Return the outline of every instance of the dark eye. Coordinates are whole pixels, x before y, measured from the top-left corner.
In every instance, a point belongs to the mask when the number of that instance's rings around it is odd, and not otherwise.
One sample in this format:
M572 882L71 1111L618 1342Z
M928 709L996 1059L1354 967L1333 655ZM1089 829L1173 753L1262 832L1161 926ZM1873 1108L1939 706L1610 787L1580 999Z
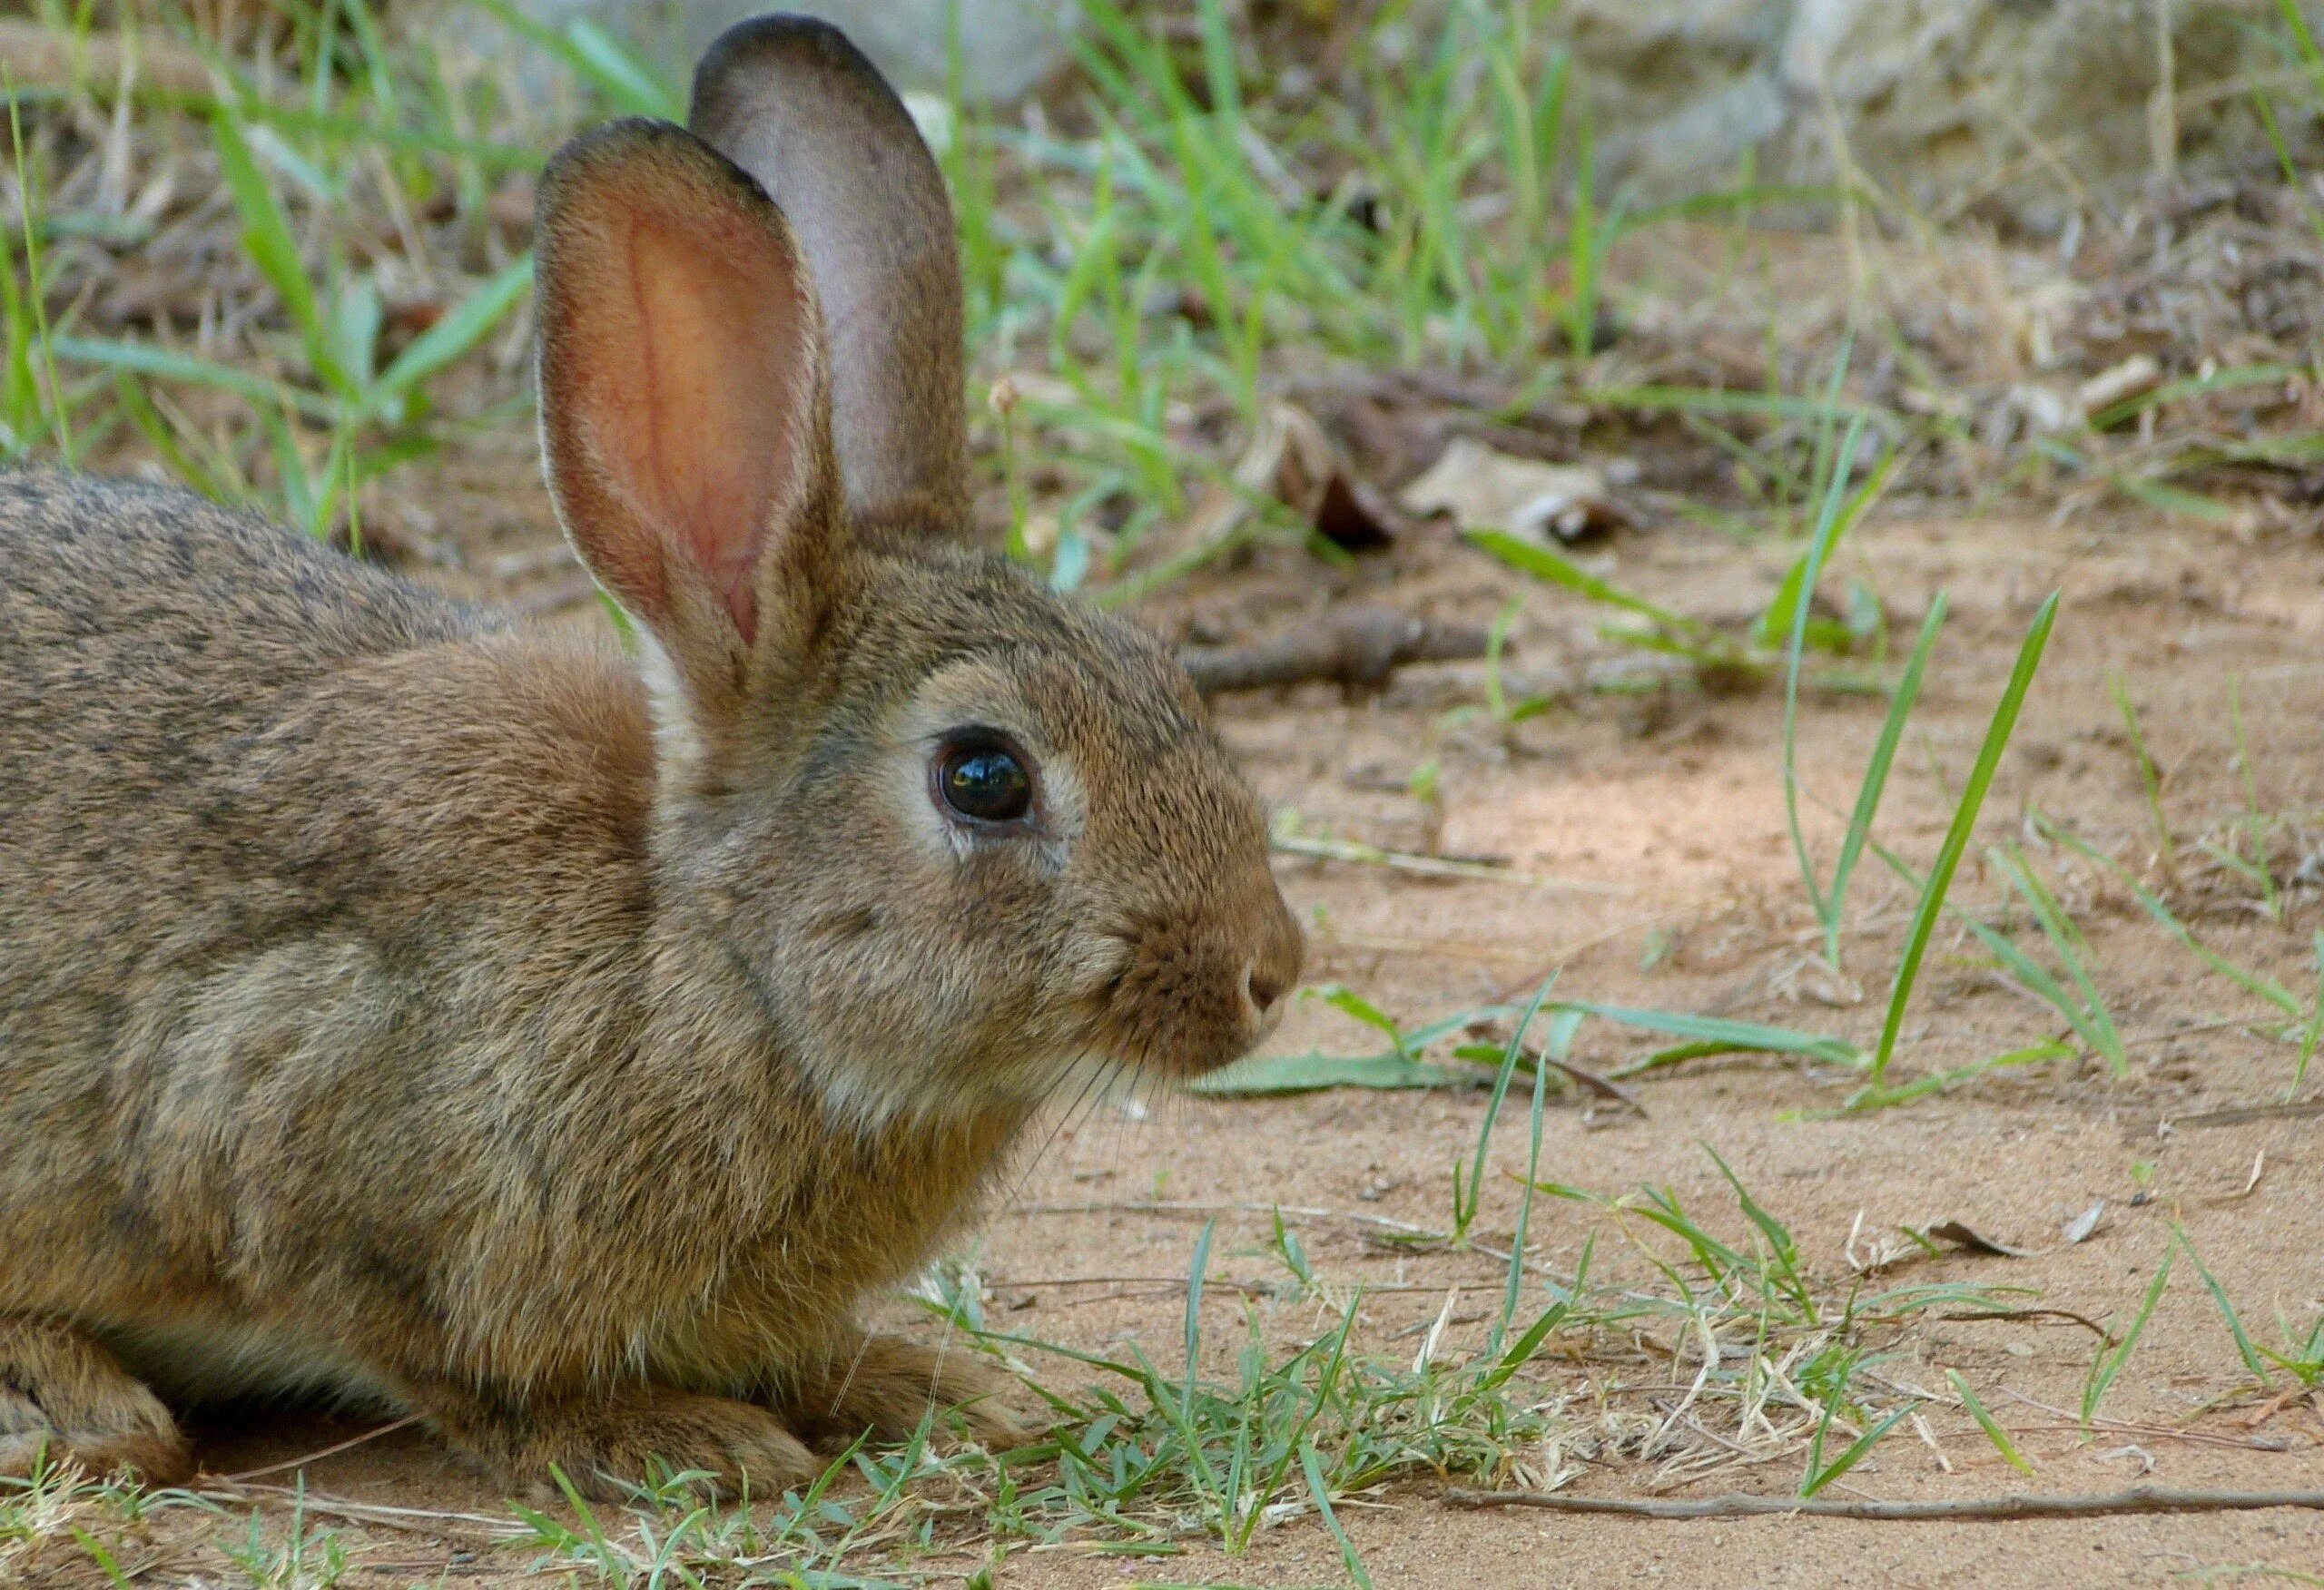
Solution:
M951 812L976 821L998 824L1019 822L1028 815L1032 806L1032 781L1023 761L1013 750L996 741L980 737L953 744L945 750L935 770L939 795Z

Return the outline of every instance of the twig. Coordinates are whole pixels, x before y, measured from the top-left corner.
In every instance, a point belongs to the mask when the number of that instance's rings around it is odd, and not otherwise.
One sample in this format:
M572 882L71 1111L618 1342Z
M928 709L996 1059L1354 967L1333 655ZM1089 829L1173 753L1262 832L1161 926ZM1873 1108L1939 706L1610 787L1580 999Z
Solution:
M1396 668L1413 662L1472 659L1486 654L1487 635L1483 627L1436 622L1371 606L1334 611L1285 635L1248 645L1180 647L1178 660L1204 695L1317 682L1335 682L1350 693L1379 687Z
M1441 1244L1450 1251L1453 1241L1451 1235L1384 1217L1324 1208L1238 1202L1120 1201L1078 1203L1044 1203L1019 1205L1009 1212L1023 1216L1128 1212L1191 1216L1232 1213L1282 1216L1287 1220L1334 1221L1371 1227L1410 1241ZM1461 1245L1467 1251L1504 1265L1510 1262L1510 1252L1469 1241ZM1528 1261L1524 1268L1533 1273L1562 1281L1553 1271Z
M1536 1065L1546 1064L1598 1096L1623 1104L1643 1120L1649 1114L1638 1094L1631 1089L1588 1069L1537 1053L1532 1058Z
M1185 1288L1190 1283L1187 1275L1174 1276L1094 1276L1020 1280L991 1279L986 1283L993 1291L1094 1286L1144 1286ZM1223 1290L1256 1296L1274 1295L1275 1289L1255 1283L1211 1276L1204 1281L1206 1291Z
M262 1476L304 1466L335 1455L420 1422L425 1417L423 1413L414 1412L327 1448L293 1458L227 1476L216 1477L216 1483L241 1484Z
M510 1519L466 1513L409 1508L343 1499L283 1487L213 1481L210 1487L188 1493L208 1501L236 1505L294 1502L307 1513L342 1517L354 1522L450 1538L465 1534L481 1538L484 1544L497 1546L533 1537L533 1530Z
M1980 1322L2056 1320L2079 1326L2091 1331L2102 1341L2112 1346L2113 1339L2104 1328L2083 1315L2066 1310L2044 1307L1966 1311L1935 1316L1938 1320L1945 1322Z
M168 93L201 97L212 93L213 82L208 64L194 52L150 32L135 35L93 31L80 36L30 21L0 20L0 56L16 90L83 88L109 98L119 90L128 65L143 86Z
M2273 1449L2254 1440L2223 1436L2211 1431L2139 1423L2096 1416L2084 1422L2068 1410L2036 1399L2004 1385L1998 1389L2011 1399L2061 1419L2073 1422L2060 1428L2170 1440L2237 1449Z
M2186 1115L2162 1117L2158 1124L2166 1124L2172 1129L2231 1125L2267 1120L2306 1118L2324 1114L2324 1096L2297 1101L2226 1108Z
M2002 1521L2051 1517L2085 1517L2132 1514L2242 1511L2285 1507L2324 1511L2324 1491L2235 1491L2189 1489L2140 1486L2115 1492L2043 1496L2017 1494L1934 1501L1861 1501L1735 1494L1693 1500L1659 1500L1574 1496L1531 1491L1490 1491L1454 1487L1442 1494L1445 1503L1464 1507L1519 1507L1659 1519L1730 1518L1793 1514L1873 1521Z
M1323 859L1376 865L1415 875L1507 883L1520 886L1605 896L1617 896L1630 893L1627 886L1529 873L1494 863L1393 851L1359 842L1303 834L1278 829L1270 838L1271 848L1280 852Z

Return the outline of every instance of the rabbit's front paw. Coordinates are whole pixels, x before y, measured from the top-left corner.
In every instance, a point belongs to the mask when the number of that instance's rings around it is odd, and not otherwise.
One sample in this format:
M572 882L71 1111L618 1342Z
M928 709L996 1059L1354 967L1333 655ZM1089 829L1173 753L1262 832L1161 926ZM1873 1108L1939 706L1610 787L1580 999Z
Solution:
M872 1333L829 1359L802 1385L791 1407L799 1427L814 1435L850 1439L868 1429L881 1439L899 1440L913 1435L932 1408L943 1415L939 1428L956 1418L974 1441L994 1452L1025 1445L1036 1438L1047 1421L1024 1406L1025 1389L1015 1379L961 1344L932 1349L897 1336Z
M190 1467L185 1445L170 1414L152 1391L125 1369L111 1352L74 1325L53 1320L0 1315L0 1477L25 1478L44 1467L73 1462L93 1477L132 1468L147 1483L166 1484L183 1477Z
M648 1389L591 1399L497 1408L487 1415L473 1407L436 1414L448 1436L510 1481L528 1486L536 1495L555 1495L553 1467L586 1497L618 1500L631 1489L655 1477L692 1473L709 1477L693 1482L701 1489L723 1498L774 1496L811 1479L826 1467L769 1408L727 1398Z

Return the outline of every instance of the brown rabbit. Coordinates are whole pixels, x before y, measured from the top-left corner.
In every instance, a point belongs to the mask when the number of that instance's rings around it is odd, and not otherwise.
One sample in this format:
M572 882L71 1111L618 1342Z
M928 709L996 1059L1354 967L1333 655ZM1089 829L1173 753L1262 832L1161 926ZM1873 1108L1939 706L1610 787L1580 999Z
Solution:
M187 1455L165 1401L301 1389L414 1410L506 1482L537 1483L553 1464L598 1491L666 1462L768 1492L817 1469L807 1441L911 1429L928 1408L990 1392L990 1370L855 1324L858 1300L912 1275L965 1222L1030 1114L1100 1065L1190 1075L1246 1052L1299 973L1302 940L1269 873L1261 817L1173 661L1138 630L1058 601L1003 562L969 551L959 280L942 181L895 95L839 34L817 23L768 17L722 38L698 72L692 131L629 120L576 139L552 161L539 194L540 403L549 483L575 548L638 625L643 669L612 645L528 632L178 492L56 476L0 476L0 1474L51 1457L172 1477ZM962 1417L989 1440L1011 1435L1009 1414L971 1401Z

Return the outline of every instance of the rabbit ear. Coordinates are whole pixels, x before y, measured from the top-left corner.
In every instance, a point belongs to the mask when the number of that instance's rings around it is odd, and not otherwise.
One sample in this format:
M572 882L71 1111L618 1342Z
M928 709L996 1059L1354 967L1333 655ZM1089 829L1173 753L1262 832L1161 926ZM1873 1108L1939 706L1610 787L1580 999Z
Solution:
M810 269L831 339L834 437L849 513L856 521L960 536L970 526L962 364L963 299L950 208L942 175L905 108L885 80L837 28L810 18L775 15L733 26L706 53L695 72L689 123L694 132L750 172L790 219Z
M803 260L783 218L743 172L681 128L643 120L617 123L570 142L541 181L537 262L542 428L548 478L561 520L590 571L658 640L700 707L714 711L743 689L752 656L812 630L811 606L841 550L820 319Z

